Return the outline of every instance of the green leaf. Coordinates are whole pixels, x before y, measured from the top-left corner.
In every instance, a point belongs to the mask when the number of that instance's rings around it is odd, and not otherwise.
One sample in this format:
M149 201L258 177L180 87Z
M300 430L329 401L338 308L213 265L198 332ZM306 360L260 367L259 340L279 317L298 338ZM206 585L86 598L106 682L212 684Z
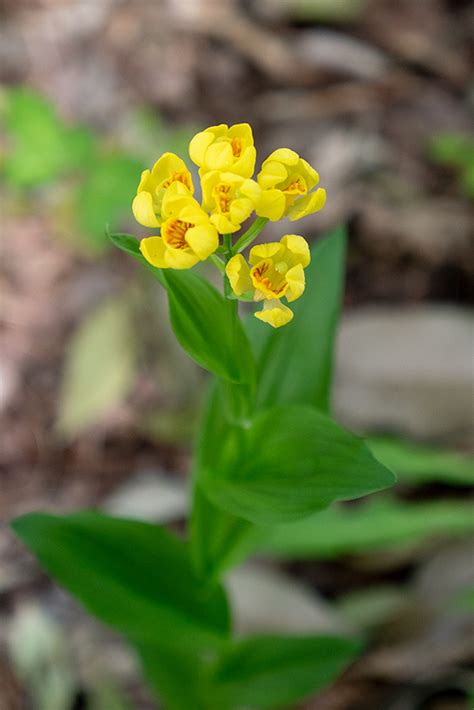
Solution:
M189 649L215 645L227 636L229 628L229 615L225 595L221 587L205 588L196 578L189 560L188 549L184 543L160 527L144 523L113 518L89 512L64 517L33 513L16 519L12 525L15 532L35 555L43 567L63 586L78 598L90 612L138 644L178 648L184 644Z
M255 374L255 365L250 343L238 318L232 325L231 312L233 304L225 299L210 283L191 271L182 272L174 270L167 270L164 275L168 293L171 323L176 337L184 349L197 363L217 376L235 383L253 382Z
M18 187L34 187L45 183L71 170L82 168L90 163L95 151L94 141L91 133L82 127L69 126L58 118L54 108L45 98L28 88L22 87L9 90L7 97L7 109L5 117L5 124L9 141L4 163L4 169L7 182Z
M261 530L261 540L257 546L260 551L284 558L327 558L414 543L439 536L463 535L474 529L473 504L455 501L427 502L412 504L386 497L354 506L335 506L298 522Z
M212 699L213 695L209 677L210 665L216 658L209 653L203 654L190 653L185 643L181 648L165 649L150 645L141 644L138 649L146 679L151 687L155 692L157 701L161 708L163 700L166 710L223 710L222 706L215 703Z
M65 361L57 424L61 433L68 437L74 436L85 427L95 422L108 410L123 399L133 383L135 376L135 356L130 307L127 299L117 297L102 304L83 321L69 343Z
M261 406L288 403L310 404L324 411L329 411L330 403L334 341L339 315L344 278L346 237L344 228L339 228L313 246L311 264L306 270L306 289L304 295L292 305L294 317L291 323L279 330L273 330L253 317L249 328L258 353L259 373L258 401Z
M141 162L120 153L99 153L89 169L87 176L77 192L75 206L77 223L85 240L93 247L103 247L108 243L104 231L105 225L110 223L114 229L126 218L131 216L131 200L135 192L140 173L143 167Z
M281 708L288 707L326 686L336 678L349 663L354 660L360 650L359 645L353 641L337 637L305 636L298 637L271 635L251 637L234 643L224 655L218 664L211 679L222 699L220 708L250 707L255 708Z
M326 415L309 406L284 405L259 412L248 429L233 427L221 442L220 448L215 450L213 459L204 462L200 480L207 495L213 502L229 512L259 524L272 524L297 520L327 506L334 501L356 498L392 485L395 479L391 472L374 459L363 440L344 430Z
M396 472L401 481L412 484L424 483L438 481L453 485L470 486L474 485L474 461L472 457L454 452L427 446L423 446L400 440L382 437L372 437L367 440L369 447L376 458L388 467Z
M243 327L238 319L232 322L230 309L234 305L225 299L211 284L197 274L189 270L183 271L170 269L162 270L150 266L150 269L167 289L171 323L175 334L182 347L199 365L221 378L236 383L253 383L255 375L255 363L251 347ZM133 256L141 263L146 263L139 250L139 242L129 235L113 233L110 237L115 245Z

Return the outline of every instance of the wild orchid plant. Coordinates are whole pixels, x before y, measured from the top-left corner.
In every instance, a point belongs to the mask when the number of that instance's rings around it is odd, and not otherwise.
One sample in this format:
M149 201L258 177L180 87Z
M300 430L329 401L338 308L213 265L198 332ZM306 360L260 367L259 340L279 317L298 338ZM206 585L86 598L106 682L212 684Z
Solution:
M244 254L269 221L297 220L322 208L326 197L315 170L294 151L281 147L265 159L255 180L256 152L250 125L219 125L198 133L190 142L189 155L199 169L203 201L196 200L191 172L179 156L167 152L142 175L132 207L137 222L161 233L139 241L130 235L112 234L111 240L147 267L167 291L172 328L187 353L213 376L197 439L192 478L192 507L186 540L158 526L85 511L64 517L33 513L15 520L12 527L50 573L100 619L122 632L136 649L150 683L167 710L218 710L287 707L330 682L357 655L358 645L353 639L309 634L301 636L262 635L233 639L227 597L220 580L224 572L273 538L291 536L293 527L338 500L353 499L391 485L395 477L374 458L363 441L340 427L329 417L332 349L339 308L344 260L344 235L341 229L316 244L311 253L304 236L286 233L279 241L254 245ZM223 295L191 267L208 259L223 275ZM241 321L238 311L238 300L263 303L254 320ZM255 213L257 219L239 236L241 225ZM305 268L309 277L304 299ZM282 300L295 304L295 314Z

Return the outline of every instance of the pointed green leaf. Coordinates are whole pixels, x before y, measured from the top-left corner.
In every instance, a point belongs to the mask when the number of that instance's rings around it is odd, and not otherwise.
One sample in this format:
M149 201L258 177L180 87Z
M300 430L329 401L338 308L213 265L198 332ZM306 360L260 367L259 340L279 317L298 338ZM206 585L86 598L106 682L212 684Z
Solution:
M86 512L63 517L34 513L16 519L12 525L15 532L35 555L41 564L57 581L79 599L90 612L137 643L178 647L183 644L190 648L214 645L226 637L229 629L229 617L226 599L222 588L216 587L210 590L202 586L195 575L189 560L187 545L158 526Z
M392 485L395 480L394 475L373 457L363 440L341 428L326 415L311 407L294 405L275 407L257 414L249 428L233 427L221 442L219 450L215 450L213 460L205 461L200 479L207 496L224 510L260 524L274 524L305 517L337 500L353 499Z
M255 375L255 365L251 347L245 332L239 320L232 322L231 315L232 303L224 298L212 285L193 272L189 271L184 272L168 269L164 274L168 294L171 323L175 334L181 345L197 363L217 376L235 383L253 382Z
M256 708L287 708L324 687L334 680L350 662L354 660L360 650L360 645L351 640L336 637L308 636L275 636L257 636L237 641L224 653L211 678L217 694L221 696L221 708L251 707Z
M232 326L230 310L233 304L225 299L211 284L197 274L189 270L183 271L170 269L164 270L154 268L145 261L139 250L139 241L127 234L113 234L109 236L115 245L149 267L152 272L167 289L171 322L175 335L185 351L201 366L224 380L236 383L253 383L255 376L255 363L251 347L246 334L239 320L234 321Z

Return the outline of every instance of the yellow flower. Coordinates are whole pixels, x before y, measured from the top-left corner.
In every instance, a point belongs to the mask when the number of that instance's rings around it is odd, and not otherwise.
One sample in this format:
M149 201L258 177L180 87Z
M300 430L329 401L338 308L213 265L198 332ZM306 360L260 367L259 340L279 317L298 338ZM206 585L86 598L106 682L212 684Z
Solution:
M244 178L233 173L212 171L205 174L201 180L203 195L203 208L211 213L210 220L221 234L233 233L239 230L243 222L248 218L255 208L255 202L262 191L254 180Z
M285 216L294 221L319 210L325 205L326 193L324 189L320 188L313 192L310 191L320 182L318 174L311 165L291 149L281 148L276 150L265 160L257 177L258 184L262 189L262 194L256 205L256 211L258 215L276 221Z
M154 266L161 268L185 269L190 268L198 262L207 259L217 248L219 244L219 238L216 228L211 223L207 214L189 193L183 194L181 185L174 183L166 190L162 203L162 213L161 236L154 236L143 239L140 244L140 250L146 260Z
M173 153L167 152L162 155L154 165L152 169L143 171L136 195L132 204L132 209L135 219L144 226L154 228L160 226L162 219L162 204L165 191L171 184L178 183L183 193L189 192L192 196L194 189L191 174L183 160Z
M193 162L200 168L199 172L202 177L206 172L217 170L231 172L248 179L253 175L256 157L256 151L254 145L252 130L249 124L235 124L229 128L226 124L211 127L195 135L192 139L189 146L189 154Z
M226 272L233 290L238 297L251 298L255 301L264 301L263 309L255 314L257 318L275 327L279 327L289 322L293 317L292 310L279 301L283 296L291 303L303 294L305 286L304 268L310 263L310 252L308 244L301 235L286 235L278 242L253 246L249 254L249 266L241 254L233 256L226 265Z

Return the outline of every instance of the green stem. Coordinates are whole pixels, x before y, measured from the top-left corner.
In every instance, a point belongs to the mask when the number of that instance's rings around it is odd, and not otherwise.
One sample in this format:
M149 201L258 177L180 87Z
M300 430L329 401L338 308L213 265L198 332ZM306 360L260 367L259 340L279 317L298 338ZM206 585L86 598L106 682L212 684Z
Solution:
M236 243L233 248L233 253L239 253L249 246L260 233L263 229L268 221L268 219L263 217L258 217L244 234L240 237Z
M242 384L232 383L222 380L221 385L227 405L229 419L234 423L242 423L249 420L252 407L254 385L248 383ZM238 310L238 301L233 294L232 288L229 279L224 272L224 294L226 298L229 316L229 326L231 337L233 357L239 357L237 346L237 329L239 317ZM231 234L224 234L223 241L225 263L227 264L234 254Z
M214 264L221 273L225 273L225 263L220 257L213 253L210 257L210 261Z
M228 263L233 254L232 243L232 234L223 234L223 245L225 250L224 255L225 261L225 265ZM232 289L228 278L225 272L225 267L224 268L224 294L227 299L231 298L232 294ZM237 304L235 302L235 309L237 308Z

